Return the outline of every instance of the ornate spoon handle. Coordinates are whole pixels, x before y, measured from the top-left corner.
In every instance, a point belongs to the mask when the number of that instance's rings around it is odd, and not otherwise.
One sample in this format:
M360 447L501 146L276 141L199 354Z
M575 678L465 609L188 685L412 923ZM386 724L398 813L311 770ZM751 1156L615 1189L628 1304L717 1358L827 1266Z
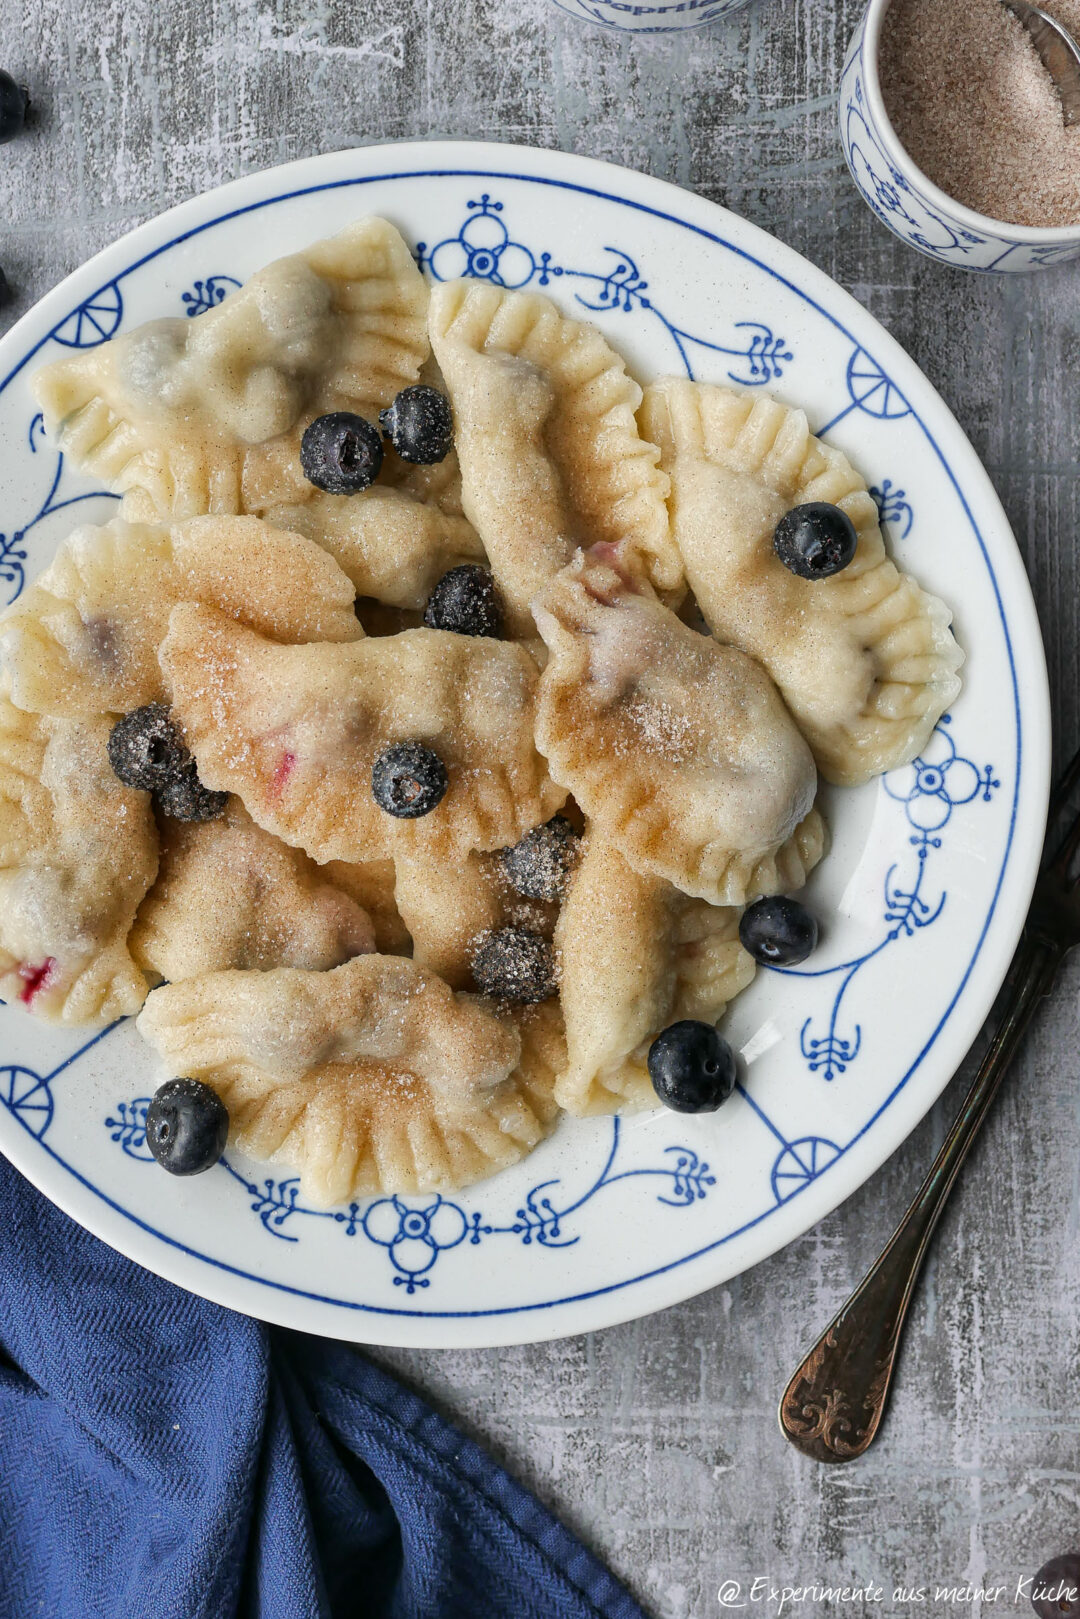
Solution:
M960 1169L990 1107L1009 1062L1041 997L1048 992L1064 952L1061 946L1025 935L1013 963L1010 994L991 1044L956 1119L923 1184L883 1252L798 1369L781 1399L779 1418L784 1435L802 1452L817 1461L839 1463L861 1455L875 1438L884 1411L908 1306L933 1232Z

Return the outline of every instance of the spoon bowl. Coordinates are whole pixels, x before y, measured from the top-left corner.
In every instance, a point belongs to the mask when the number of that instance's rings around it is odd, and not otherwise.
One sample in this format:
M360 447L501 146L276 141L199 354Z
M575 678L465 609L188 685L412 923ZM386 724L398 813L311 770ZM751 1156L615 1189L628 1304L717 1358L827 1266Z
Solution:
M1007 9L1013 13L1026 29L1042 62L1053 80L1061 101L1065 126L1070 126L1080 122L1080 47L1064 27L1040 8L1023 0L1001 0Z

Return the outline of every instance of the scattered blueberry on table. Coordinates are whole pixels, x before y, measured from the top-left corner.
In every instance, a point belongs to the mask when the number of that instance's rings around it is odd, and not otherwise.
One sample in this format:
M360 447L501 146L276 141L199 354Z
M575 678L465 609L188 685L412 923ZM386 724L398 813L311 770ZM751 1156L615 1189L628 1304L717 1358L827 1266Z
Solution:
M770 966L791 966L804 961L816 947L818 940L818 924L816 918L798 900L785 896L772 896L757 900L745 910L739 924L739 936L744 949L759 963Z
M147 1146L158 1163L171 1174L186 1176L205 1172L219 1161L225 1148L229 1126L229 1116L224 1104L213 1089L202 1081L190 1078L177 1078L165 1082L156 1092L147 1110L146 1123Z
M390 745L376 758L372 771L372 793L379 807L396 818L411 819L422 817L432 812L444 797L449 785L446 765L435 751L418 742L404 742Z
M503 624L502 603L490 569L474 564L463 564L449 570L437 582L425 608L424 622L428 627L473 636L499 637Z
M29 95L26 89L18 84L11 75L4 70L0 70L0 144L6 143L17 137L23 130L29 105Z
M712 1025L699 1020L682 1020L665 1028L650 1045L647 1061L648 1071L658 1098L667 1107L682 1114L716 1111L731 1096L736 1080L736 1063L731 1047Z
M4 144L16 138L23 131L30 102L27 90L16 82L9 73L0 69L0 144ZM0 308L7 307L13 300L12 289L4 271L0 267Z
M397 454L406 462L425 465L441 462L449 452L453 441L453 421L450 403L446 396L430 386L418 384L400 391L390 406L379 413L379 421Z
M1080 1614L1080 1551L1053 1558L1043 1565L1035 1576L1031 1588L1031 1606L1040 1619L1067 1619Z
M804 579L819 580L834 576L850 564L856 553L858 537L852 521L841 508L824 502L812 502L794 508L781 519L774 532L774 552L789 571Z
M378 430L364 418L351 412L338 411L325 414L312 421L303 433L300 451L301 468L308 481L324 491L335 494L354 494L367 488L374 482L382 466L383 448Z

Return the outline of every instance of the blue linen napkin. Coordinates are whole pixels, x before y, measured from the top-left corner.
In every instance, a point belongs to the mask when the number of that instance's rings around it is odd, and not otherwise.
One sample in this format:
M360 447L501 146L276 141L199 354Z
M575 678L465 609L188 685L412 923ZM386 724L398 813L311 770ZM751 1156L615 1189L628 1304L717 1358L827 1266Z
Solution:
M74 1224L0 1158L0 1619L491 1619L645 1619L639 1606L577 1540L484 1452L353 1348L271 1327L189 1295L126 1260Z

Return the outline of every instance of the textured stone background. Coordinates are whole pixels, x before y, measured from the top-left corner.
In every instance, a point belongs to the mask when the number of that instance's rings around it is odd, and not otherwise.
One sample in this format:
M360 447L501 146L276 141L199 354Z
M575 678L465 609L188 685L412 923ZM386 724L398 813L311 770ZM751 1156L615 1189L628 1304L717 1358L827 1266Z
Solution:
M834 122L833 93L861 0L770 0L700 34L633 40L576 23L542 0L149 0L0 0L0 61L30 86L38 113L32 134L0 152L0 259L17 290L16 315L92 252L167 205L255 168L347 145L422 136L488 137L564 148L642 168L732 206L799 249L863 301L925 368L971 435L1011 514L1041 608L1062 744L1077 741L1077 569L1080 271L1072 265L1023 279L966 277L917 258L874 222L845 175ZM608 1559L655 1615L671 1619L716 1615L720 1580L839 1581L1012 1583L1079 1539L1080 1091L1077 1084L1078 962L1043 1013L946 1218L915 1309L892 1413L883 1437L862 1462L830 1471L807 1463L780 1439L774 1409L791 1368L876 1253L927 1165L959 1098L959 1084L874 1181L799 1243L731 1284L662 1315L587 1338L494 1352L378 1353L495 1450ZM871 1613L918 1612L886 1602Z

